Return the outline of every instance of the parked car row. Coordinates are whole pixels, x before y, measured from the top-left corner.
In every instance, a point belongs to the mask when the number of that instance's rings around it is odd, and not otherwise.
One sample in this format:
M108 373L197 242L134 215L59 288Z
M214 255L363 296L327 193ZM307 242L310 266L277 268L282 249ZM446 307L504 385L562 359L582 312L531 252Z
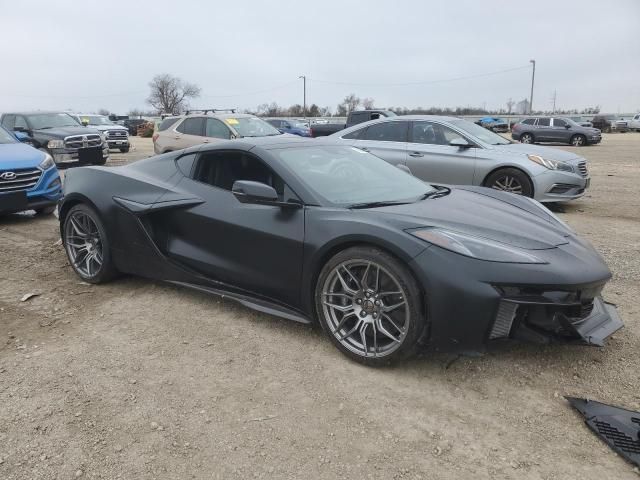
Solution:
M563 117L531 117L523 120L513 126L511 135L514 140L518 140L522 143L549 142L557 142L570 144L578 147L587 145L600 143L602 139L600 130L592 127L585 127L580 125L569 118Z

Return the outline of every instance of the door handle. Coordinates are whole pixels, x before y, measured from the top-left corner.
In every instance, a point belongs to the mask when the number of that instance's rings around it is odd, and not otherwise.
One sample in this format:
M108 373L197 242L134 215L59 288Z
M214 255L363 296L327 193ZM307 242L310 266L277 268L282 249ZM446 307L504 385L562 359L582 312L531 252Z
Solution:
M424 155L423 153L417 152L416 152L409 153L409 156L414 157L423 157Z

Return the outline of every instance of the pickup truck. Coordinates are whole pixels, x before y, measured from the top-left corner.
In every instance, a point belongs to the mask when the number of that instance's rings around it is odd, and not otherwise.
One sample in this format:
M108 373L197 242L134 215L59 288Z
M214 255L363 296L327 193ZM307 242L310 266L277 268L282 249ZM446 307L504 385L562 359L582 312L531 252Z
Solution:
M64 112L19 112L2 114L0 118L0 124L6 129L12 132L20 132L28 135L28 142L36 148L50 155L56 164L71 162L82 164L104 165L109 157L109 150L108 145L102 133L98 130L86 127L80 124L71 116Z
M329 123L323 124L315 123L311 125L311 136L316 137L327 136L360 123L385 117L393 117L397 115L393 112L385 110L361 110L349 113L346 123Z

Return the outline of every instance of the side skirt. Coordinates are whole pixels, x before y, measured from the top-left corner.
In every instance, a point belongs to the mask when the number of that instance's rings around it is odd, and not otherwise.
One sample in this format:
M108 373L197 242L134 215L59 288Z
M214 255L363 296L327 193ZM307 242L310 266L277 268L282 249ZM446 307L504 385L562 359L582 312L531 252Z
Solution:
M219 296L222 298L228 298L254 310L283 318L305 324L311 324L312 320L300 313L292 309L264 300L237 293L200 285L184 282L167 280L167 282L176 285L185 287L207 293Z

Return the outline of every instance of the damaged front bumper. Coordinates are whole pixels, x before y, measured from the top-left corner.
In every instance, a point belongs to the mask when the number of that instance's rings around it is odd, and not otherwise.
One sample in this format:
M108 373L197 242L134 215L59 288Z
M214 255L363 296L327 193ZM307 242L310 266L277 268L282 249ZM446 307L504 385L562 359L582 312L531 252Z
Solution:
M604 340L622 327L623 323L618 314L614 305L606 302L600 296L601 287L594 289L575 292L542 292L538 294L529 294L509 295L509 290L501 289L503 294L508 293L501 298L496 316L489 335L489 340L508 338L538 343L567 342L598 346L604 346Z

